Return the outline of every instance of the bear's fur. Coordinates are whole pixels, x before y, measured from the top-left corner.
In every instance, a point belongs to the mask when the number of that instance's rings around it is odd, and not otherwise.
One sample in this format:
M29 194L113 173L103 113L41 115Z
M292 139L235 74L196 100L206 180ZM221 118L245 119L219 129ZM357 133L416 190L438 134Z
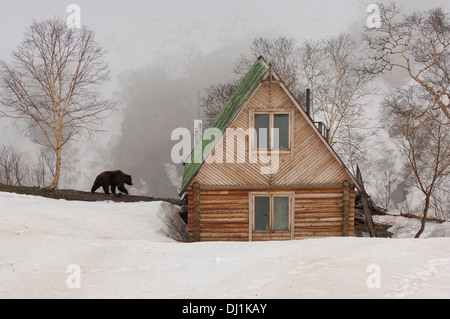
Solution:
M105 171L101 173L97 176L91 190L92 194L101 186L106 194L110 194L109 189L111 185L111 191L114 195L117 187L118 187L118 190L128 195L128 190L124 187L124 184L132 185L132 179L131 175L128 175L119 170L114 171Z

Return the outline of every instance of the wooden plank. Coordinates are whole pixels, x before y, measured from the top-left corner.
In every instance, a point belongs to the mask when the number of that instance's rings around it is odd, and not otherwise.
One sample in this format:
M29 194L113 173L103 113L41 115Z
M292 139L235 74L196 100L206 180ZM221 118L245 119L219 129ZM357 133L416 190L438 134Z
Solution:
M199 241L200 239L200 206L200 186L198 182L194 182L193 187L193 204L194 208L193 211L192 226L192 230L193 236L192 241Z
M342 226L342 230L343 236L348 236L349 234L348 228L349 218L349 207L350 203L349 196L349 183L346 179L343 184L343 209Z
M294 196L298 199L302 199L319 198L342 198L343 196L343 194L326 193L322 193L322 194L317 193L315 194L297 194Z
M366 223L367 224L370 236L371 237L376 237L376 231L374 226L372 216L369 207L367 197L368 196L364 193L362 193L361 196L361 201L363 205L363 210L365 215Z
M321 217L313 217L298 219L298 220L297 224L299 225L305 223L324 222L341 222L341 218L340 216L334 217L330 217L328 214L327 216Z

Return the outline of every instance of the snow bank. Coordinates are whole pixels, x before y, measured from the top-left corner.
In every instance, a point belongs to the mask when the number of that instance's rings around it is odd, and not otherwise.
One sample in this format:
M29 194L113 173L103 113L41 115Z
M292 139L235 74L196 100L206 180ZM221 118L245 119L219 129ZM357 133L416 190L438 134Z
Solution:
M392 215L374 215L373 218L375 222L387 225L393 225L386 230L393 234L391 238L414 238L421 226L421 220L417 218L410 218L402 216ZM428 221L426 224L425 229L421 236L422 238L433 237L450 237L450 236L431 236L431 235L435 229L440 227L440 222Z
M4 233L52 235L82 238L86 237L119 239L128 240L154 240L163 241L180 240L184 241L186 237L186 226L178 214L180 207L166 202L138 202L134 203L114 202L91 202L56 200L42 197L0 192L0 232Z
M445 222L447 223L443 223L435 227L434 230L426 237L450 237L450 222Z
M4 193L0 193L0 298L280 298L450 298L450 238L404 239L366 238L325 238L278 242L240 242L182 243L175 241L185 235L175 213L177 208L170 204L158 202L149 203L75 202ZM79 280L79 289L68 284L75 274ZM72 272L70 265L77 265L80 272Z
M183 242L187 241L187 226L181 218L179 212L181 207L171 204L167 202L160 202L160 204L157 215L159 219L160 223L153 226L153 230L154 228L158 234L159 233L167 237Z

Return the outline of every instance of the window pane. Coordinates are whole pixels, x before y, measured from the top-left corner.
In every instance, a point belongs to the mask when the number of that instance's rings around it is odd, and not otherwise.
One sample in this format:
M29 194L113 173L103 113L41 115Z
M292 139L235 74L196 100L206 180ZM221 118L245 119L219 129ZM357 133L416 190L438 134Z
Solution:
M270 214L270 197L255 197L255 231L265 230L269 230Z
M288 230L289 228L289 197L274 197L274 230Z
M274 129L278 128L279 142L277 148L276 139L275 137L274 140L273 148L288 149L289 147L289 114L274 114Z
M256 142L255 144L256 148L260 148L267 149L269 146L269 135L270 115L268 114L255 114L255 119L254 123L256 131Z

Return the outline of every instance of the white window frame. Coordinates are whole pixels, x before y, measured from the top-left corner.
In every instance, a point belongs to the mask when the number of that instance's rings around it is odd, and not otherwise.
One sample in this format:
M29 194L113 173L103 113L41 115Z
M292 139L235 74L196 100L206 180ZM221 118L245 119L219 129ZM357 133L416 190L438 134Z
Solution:
M252 234L255 233L291 233L291 239L293 239L294 233L294 227L295 205L295 192L283 191L277 191L269 192L249 192L249 234L250 242L252 239ZM269 230L255 230L255 197L270 197L270 215ZM274 230L274 197L289 197L288 230Z
M251 149L254 153L260 150L265 151L275 151L281 153L290 153L293 147L293 133L294 115L292 110L277 109L273 109L269 110L264 109L262 110L258 110L250 111L249 118L250 119L249 124L249 128L255 128L255 114L269 114L269 148L267 149L257 148L255 144L255 140L257 135L254 135L251 141ZM283 148L273 149L273 135L274 115L277 114L289 114L288 142L289 148Z

